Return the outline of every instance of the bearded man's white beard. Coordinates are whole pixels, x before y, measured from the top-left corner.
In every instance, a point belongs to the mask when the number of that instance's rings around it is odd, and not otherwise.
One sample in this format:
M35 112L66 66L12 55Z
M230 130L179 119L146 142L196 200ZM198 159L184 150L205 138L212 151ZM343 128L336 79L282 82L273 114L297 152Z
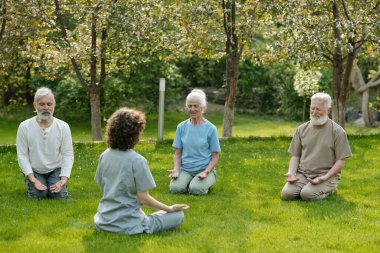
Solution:
M328 115L326 113L324 116L316 117L312 117L314 116L310 115L310 121L312 125L317 126L325 124L328 119Z
M38 112L37 118L39 119L37 120L47 121L51 119L52 117L53 119L53 112L49 113L51 112Z

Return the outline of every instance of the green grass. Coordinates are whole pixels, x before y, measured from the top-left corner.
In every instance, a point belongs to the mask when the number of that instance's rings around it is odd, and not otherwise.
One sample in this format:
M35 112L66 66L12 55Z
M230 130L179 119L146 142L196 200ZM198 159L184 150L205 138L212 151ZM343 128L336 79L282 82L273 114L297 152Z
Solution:
M296 127L302 122L289 121L274 117L262 117L246 114L235 114L233 130L233 137L267 136L292 136ZM22 117L18 116L10 117L9 115L3 116L0 115L0 145L10 145L15 144L18 125L27 118L33 116L33 112L28 112ZM70 126L74 142L89 142L92 140L90 123L86 121L82 121L68 120ZM170 112L166 112L164 120L164 140L174 138L176 127L178 123L186 119L187 115L184 113ZM143 139L156 140L158 129L158 116L155 114L147 114L147 124ZM370 128L355 126L351 124L347 124L346 129L347 133L351 135L363 135L380 134L380 128ZM222 136L223 113L213 113L205 115L207 119L216 125L218 129L218 135ZM57 115L58 119L61 116Z
M154 235L144 235L129 236L96 231L92 221L102 192L93 180L98 157L105 148L103 143L75 144L75 162L69 185L71 198L67 200L29 200L25 195L25 188L22 175L18 168L15 146L0 146L0 252L185 252L380 252L380 183L380 171L378 167L380 163L380 155L379 135L372 136L350 136L349 138L354 156L346 161L338 193L318 202L285 202L280 200L280 192L284 183L282 174L286 172L289 156L286 151L290 141L290 137L274 137L268 138L256 137L221 140L222 154L217 168L218 176L217 183L206 196L172 195L168 191L169 179L165 170L171 167L173 150L170 139L157 145L154 141L145 139L135 149L146 157L158 187L150 191L152 195L166 204L187 203L192 207L185 213L185 221L177 230L158 233ZM143 208L147 214L154 211L148 208Z

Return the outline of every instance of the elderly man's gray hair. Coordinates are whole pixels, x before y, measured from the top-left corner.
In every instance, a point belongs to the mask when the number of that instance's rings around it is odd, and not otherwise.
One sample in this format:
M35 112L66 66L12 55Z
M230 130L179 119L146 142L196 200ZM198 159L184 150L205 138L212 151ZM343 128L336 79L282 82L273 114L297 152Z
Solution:
M332 102L330 95L326 93L322 92L318 92L320 93L316 93L311 97L311 101L318 100L323 100L325 103L326 108L331 108L331 100Z
M54 99L54 95L52 91L52 90L46 87L42 87L38 89L37 90L34 97L34 102L38 101L38 100L47 95L51 94L53 97Z

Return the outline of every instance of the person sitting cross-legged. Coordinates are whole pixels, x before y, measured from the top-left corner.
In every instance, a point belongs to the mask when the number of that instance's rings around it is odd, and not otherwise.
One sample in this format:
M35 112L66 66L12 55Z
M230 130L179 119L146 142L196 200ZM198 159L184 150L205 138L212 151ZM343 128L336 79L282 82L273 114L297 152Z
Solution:
M97 229L105 231L125 234L154 233L162 230L173 229L177 227L183 222L184 216L183 211L190 207L185 204L176 204L169 206L158 201L149 194L149 190L156 186L148 165L145 158L132 149L138 144L140 136L144 129L146 121L144 114L139 111L126 108L120 108L109 118L106 130L107 142L109 148L101 154L95 178L101 189L103 194L100 200L97 211L94 217L94 221ZM146 215L141 208L143 204L160 211Z
M297 128L288 151L292 156L290 160L288 172L284 175L287 181L281 192L281 198L284 200L292 200L296 199L309 200L319 200L324 198L337 191L337 187L341 177L341 171L345 163L345 159L352 156L346 133L343 128L329 118L328 114L331 109L331 97L325 93L316 93L311 97L310 114L310 120Z

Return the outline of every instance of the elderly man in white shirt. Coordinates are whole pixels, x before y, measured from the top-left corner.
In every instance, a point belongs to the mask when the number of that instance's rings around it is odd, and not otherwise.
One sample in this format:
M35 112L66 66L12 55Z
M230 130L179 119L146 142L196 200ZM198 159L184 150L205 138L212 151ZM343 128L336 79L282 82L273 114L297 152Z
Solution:
M67 198L68 196L66 185L71 173L74 157L71 134L69 126L66 122L53 117L54 109L56 104L52 91L48 88L42 87L37 90L35 95L33 104L36 111L37 115L22 122L19 126L17 134L17 156L19 165L25 177L25 184L26 182L28 196L32 198Z

